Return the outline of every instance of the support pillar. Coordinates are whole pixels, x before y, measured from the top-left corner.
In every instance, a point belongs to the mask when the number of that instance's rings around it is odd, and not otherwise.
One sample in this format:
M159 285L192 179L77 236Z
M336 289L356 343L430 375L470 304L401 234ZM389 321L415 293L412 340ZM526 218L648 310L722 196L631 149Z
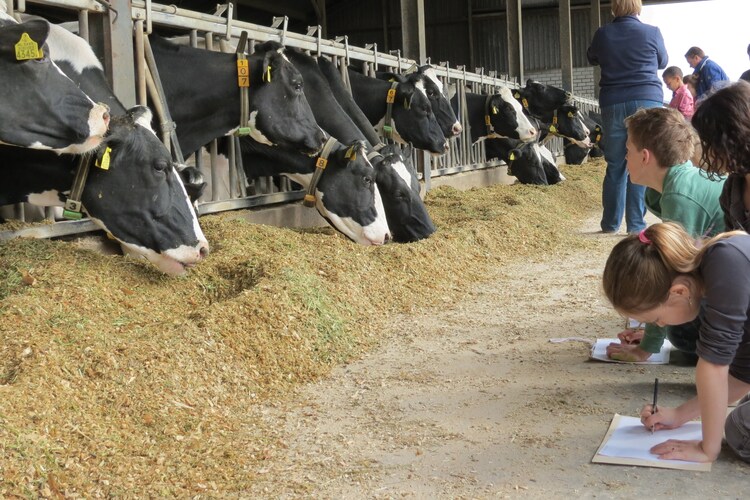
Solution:
M560 32L560 57L562 77L562 86L566 91L573 92L573 67L572 48L571 25L571 0L560 0L559 4Z
M402 54L408 58L414 59L421 64L426 64L425 21L424 0L401 0L402 48L403 46Z
M507 0L507 13L506 17L508 41L507 43L508 65L508 73L511 78L517 78L520 86L524 85L523 45L522 41L523 37L522 32L522 9L521 0Z

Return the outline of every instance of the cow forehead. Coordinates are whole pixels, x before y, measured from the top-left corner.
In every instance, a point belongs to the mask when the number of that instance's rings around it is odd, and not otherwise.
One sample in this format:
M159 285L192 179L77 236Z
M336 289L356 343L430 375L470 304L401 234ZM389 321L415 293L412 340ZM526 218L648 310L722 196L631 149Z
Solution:
M444 89L442 81L438 77L434 69L432 68L428 68L423 72L424 76L435 84L441 94L444 94Z
M511 105L517 114L523 113L520 103L513 97L511 90L507 87L500 87L498 94L503 100Z

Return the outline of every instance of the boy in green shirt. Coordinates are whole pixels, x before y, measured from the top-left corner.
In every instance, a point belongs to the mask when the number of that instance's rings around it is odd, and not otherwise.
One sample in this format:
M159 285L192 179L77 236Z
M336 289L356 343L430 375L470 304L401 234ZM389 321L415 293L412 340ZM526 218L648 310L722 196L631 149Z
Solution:
M698 238L712 235L725 231L724 218L719 201L725 178L710 179L707 173L696 167L689 161L694 151L696 136L694 129L677 110L670 108L652 108L640 110L625 120L628 134L626 159L631 182L646 186L645 201L648 210L664 221L678 222L694 237ZM664 327L647 323L643 336L637 344L640 334L631 330L626 330L617 335L623 343L610 345L606 351L610 358L622 361L644 361L654 353L659 352L666 337L680 350L694 353L697 336L697 325L693 324Z

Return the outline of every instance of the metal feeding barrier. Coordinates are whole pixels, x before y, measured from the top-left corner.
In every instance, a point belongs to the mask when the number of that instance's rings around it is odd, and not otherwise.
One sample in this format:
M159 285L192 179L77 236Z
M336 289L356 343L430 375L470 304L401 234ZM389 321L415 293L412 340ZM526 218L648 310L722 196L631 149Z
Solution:
M252 53L255 44L271 40L300 49L315 57L328 57L339 69L345 85L349 89L347 66L360 65L364 73L374 77L376 71L404 72L417 68L417 60L401 57L400 50L380 53L375 43L359 47L350 45L347 36L323 39L320 26L309 26L305 34L288 31L288 17L274 17L271 26L263 26L234 19L233 4L218 5L213 15L145 1L109 0L7 0L9 13L19 15L27 12L30 4L72 11L70 17L78 20L62 24L90 42L90 15L101 17L105 26L97 40L104 47L105 67L112 68L115 92L120 88L131 89L137 104L146 104L149 95L155 112L159 119L163 142L173 153L176 160L182 162L182 155L149 46L148 35L158 26L185 32L187 36L183 43L232 53L241 37L247 37L247 53ZM466 92L481 94L496 93L500 87L518 88L517 80L497 76L495 72L485 73L482 67L470 73L465 66L451 67L448 61L432 66L449 95L457 94L459 103L459 120L463 128L461 135L450 139L450 151L438 158L421 151L415 151L414 159L426 188L430 188L430 178L495 167L503 162L496 159L487 161L483 143L472 144L465 109ZM238 141L229 140L229 165L219 163L217 141L214 140L195 154L192 162L206 175L211 187L198 203L198 212L202 214L296 201L303 197L303 191L293 188L287 179L264 178L251 180L245 178ZM0 232L0 240L19 236L48 237L68 235L97 229L89 220L59 222L26 230ZM127 39L132 41L131 51L133 63L115 53L116 43ZM597 101L573 97L582 112L598 108ZM558 156L563 151L561 139L555 138L546 145ZM28 211L21 206L15 206L11 217L24 219ZM43 217L53 222L55 210L47 209ZM126 15L130 5L130 20Z

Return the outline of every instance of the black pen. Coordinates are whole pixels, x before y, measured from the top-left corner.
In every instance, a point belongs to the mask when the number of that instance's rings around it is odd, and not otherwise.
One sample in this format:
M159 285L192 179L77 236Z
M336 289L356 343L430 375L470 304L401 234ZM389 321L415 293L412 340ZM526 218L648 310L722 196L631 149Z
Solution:
M657 406L658 388L658 378L655 378L654 390L653 394L652 415L656 413L658 410ZM654 430L654 426L653 424L651 428L652 433L653 435Z

